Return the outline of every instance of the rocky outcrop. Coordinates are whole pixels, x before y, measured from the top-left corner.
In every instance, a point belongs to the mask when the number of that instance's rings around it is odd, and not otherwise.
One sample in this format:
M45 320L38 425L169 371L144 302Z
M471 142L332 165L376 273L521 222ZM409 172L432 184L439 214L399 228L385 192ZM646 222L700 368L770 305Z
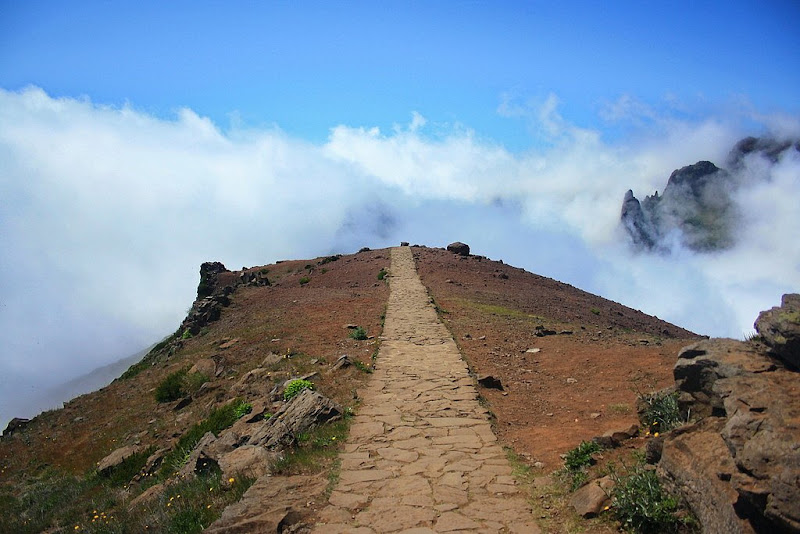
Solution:
M129 457L140 452L141 448L137 446L127 446L115 450L100 461L97 466L98 473L104 476L108 476L113 470L124 462Z
M729 248L733 243L732 231L736 213L730 195L731 188L729 174L709 161L700 161L693 165L684 167L673 172L662 195L647 196L640 204L630 190L625 194L620 220L636 246L647 249L656 249L665 245L671 235L678 235L683 245L693 250L706 251Z
M310 389L305 389L281 407L275 415L263 423L247 440L248 445L258 445L271 449L280 449L293 445L300 434L326 422L338 419L343 413L342 408L332 400Z
M228 296L224 295L216 295L206 297L193 303L192 307L180 327L181 332L189 331L193 335L198 334L202 328L206 326L210 323L219 319L222 313L222 309L230 304L230 300Z
M725 416L724 401L715 387L718 381L746 373L754 374L775 370L777 363L761 353L752 345L729 339L713 339L699 342L681 349L673 371L677 390L679 394L678 401L683 417L697 420L709 416Z
M757 343L712 339L683 348L673 371L681 409L695 422L663 436L663 445L659 451L648 451L648 457L658 462L658 471L667 486L682 496L700 520L706 532L800 532L800 428L800 375ZM794 299L783 299L785 309Z
M447 246L447 250L455 254L463 256L468 256L470 253L470 248L467 244L460 242L453 242Z
M743 167L745 158L752 154L759 154L775 164L785 152L790 149L800 152L800 141L780 140L765 138L748 137L739 141L730 152L726 160L726 165L732 169L737 169Z
M645 197L641 202L635 197L632 190L626 192L622 202L621 223L635 247L645 250L666 251L677 242L694 251L705 252L727 249L735 244L735 231L740 209L734 200L736 190L752 178L752 173L742 172L748 157L762 157L773 164L790 151L800 151L800 141L792 141L750 137L742 140L732 149L726 161L728 170L720 168L710 161L701 161L674 171L671 175L661 197L656 190L654 195Z
M668 491L681 495L697 517L706 532L714 532L736 534L754 533L751 523L737 515L735 505L739 496L729 482L736 469L725 443L719 432L724 423L724 418L710 417L699 424L682 428L665 439L658 468L658 472Z
M244 270L239 277L239 281L240 285L251 286L270 286L271 284L264 270L253 271Z
M8 424L6 428L2 433L2 437L11 437L14 433L23 429L30 423L30 419L22 418L18 418L14 417Z
M226 508L219 519L203 531L210 534L229 534L250 532L269 533L296 532L295 528L308 516L308 508L297 507L298 501L310 504L321 499L327 483L326 479L320 475L307 476L300 475L288 477L275 477L261 476L245 493L240 501Z
M197 300L202 299L215 293L218 288L218 276L220 273L229 272L221 262L204 262L200 268L200 281L197 290Z
M800 294L787 294L782 296L782 303L780 307L775 307L760 314L754 326L759 335L770 348L771 352L776 355L795 369L800 371Z

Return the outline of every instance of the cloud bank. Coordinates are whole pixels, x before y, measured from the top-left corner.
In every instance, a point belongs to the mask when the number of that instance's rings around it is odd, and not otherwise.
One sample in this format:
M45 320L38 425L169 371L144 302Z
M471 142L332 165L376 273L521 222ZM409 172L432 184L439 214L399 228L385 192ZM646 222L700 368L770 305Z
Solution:
M749 330L758 311L777 304L782 293L800 289L800 215L800 161L789 157L768 168L753 162L752 172L767 173L738 191L743 217L736 248L716 255L697 255L678 249L671 255L633 255L618 224L623 193L631 187L641 197L663 187L671 170L704 159L722 162L727 151L746 132L741 123L786 135L800 133L797 118L748 115L735 122L712 119L681 121L659 116L627 97L607 107L606 120L623 121L638 134L608 142L600 132L573 125L561 118L555 96L537 107L504 101L499 112L516 120L529 120L538 146L516 154L460 125L429 124L418 114L390 131L336 124L324 144L311 144L273 129L224 128L186 108L167 120L129 107L108 107L83 99L55 99L36 87L17 92L0 90L0 290L0 333L5 341L0 358L0 420L22 414L37 391L132 353L175 330L193 299L201 261L218 260L232 268L396 244L400 239L439 247L457 239L467 242L477 252L575 285L704 334L739 337Z

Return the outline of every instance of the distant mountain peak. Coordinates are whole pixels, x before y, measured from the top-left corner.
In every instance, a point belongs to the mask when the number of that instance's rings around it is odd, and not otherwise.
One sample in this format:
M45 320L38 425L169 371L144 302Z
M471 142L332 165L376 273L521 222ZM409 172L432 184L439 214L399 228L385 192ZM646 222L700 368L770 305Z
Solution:
M728 169L720 168L711 161L703 160L673 171L661 196L657 192L640 202L630 189L624 194L621 211L621 222L636 249L653 251L667 251L676 240L688 249L700 252L711 252L731 248L736 242L735 230L737 222L740 218L740 211L732 194L741 186L742 180L738 173L746 166L746 159L755 155L766 158L769 164L775 164L790 150L800 151L800 141L748 137L736 143L726 159Z

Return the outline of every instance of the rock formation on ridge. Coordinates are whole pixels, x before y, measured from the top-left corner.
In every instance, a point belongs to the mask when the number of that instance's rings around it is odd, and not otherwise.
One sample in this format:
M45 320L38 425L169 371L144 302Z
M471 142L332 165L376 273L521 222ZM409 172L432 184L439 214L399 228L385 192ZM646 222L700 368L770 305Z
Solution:
M693 251L706 252L728 249L735 244L736 225L741 217L733 195L750 177L743 171L749 158L764 158L771 166L792 152L800 152L800 141L779 141L774 139L748 137L737 143L726 158L727 170L718 167L710 161L702 161L673 171L661 196L657 191L640 202L629 189L625 194L621 210L621 222L635 247L644 250L666 250L678 243Z

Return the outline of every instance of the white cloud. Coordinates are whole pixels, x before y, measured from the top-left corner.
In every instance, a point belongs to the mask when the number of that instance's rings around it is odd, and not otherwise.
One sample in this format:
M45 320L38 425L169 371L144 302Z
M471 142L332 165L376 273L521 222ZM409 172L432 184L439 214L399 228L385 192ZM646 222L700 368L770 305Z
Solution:
M70 377L136 351L176 328L193 298L200 262L219 259L232 269L293 257L302 258L407 240L437 246L458 239L470 243L476 251L573 284L704 333L735 335L748 328L758 310L778 303L780 293L800 287L800 253L794 244L798 229L798 161L790 160L770 170L771 179L741 192L746 220L740 248L713 256L634 257L622 246L618 220L623 193L631 187L640 197L664 186L671 170L706 158L718 163L742 132L729 121L684 122L648 116L648 130L622 141L607 142L599 132L572 125L558 113L558 100L553 94L540 105L517 106L509 98L500 106L506 115L525 116L548 141L545 148L514 154L460 126L429 137L425 118L413 112L409 124L386 134L372 127L333 126L327 143L316 146L273 129L222 129L187 108L168 121L128 107L113 108L82 100L52 98L36 87L19 92L0 91L0 226L0 284L4 297L0 310L0 334L7 343L0 357L0 375L26 377ZM615 112L617 117L637 112L638 107L622 101ZM791 117L773 121L789 129Z

